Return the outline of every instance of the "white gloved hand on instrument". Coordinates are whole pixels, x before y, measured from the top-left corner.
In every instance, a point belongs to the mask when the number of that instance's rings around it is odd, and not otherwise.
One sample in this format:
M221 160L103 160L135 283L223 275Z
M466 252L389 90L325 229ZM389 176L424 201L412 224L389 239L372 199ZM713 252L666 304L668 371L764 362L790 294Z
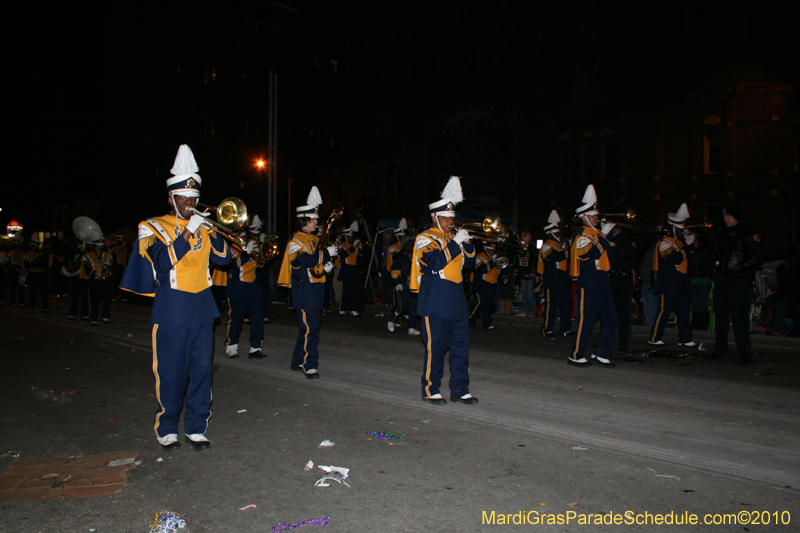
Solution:
M190 231L193 235L202 225L207 224L206 216L209 215L194 214L189 220L189 222L185 228Z
M332 262L328 262L324 264L324 268L325 272L329 274L330 273L332 272L334 267Z
M602 224L601 225L601 232L607 236L610 235L611 230L615 227L615 224L611 222L607 222Z
M246 248L245 250L248 255L252 254L253 250L255 249L256 243L256 242L252 240L247 243Z
M330 256L334 256L338 253L339 247L339 246L334 244L328 247L327 250Z
M453 239L453 240L459 244L461 244L466 241L470 240L470 236L468 232L463 229L459 229Z

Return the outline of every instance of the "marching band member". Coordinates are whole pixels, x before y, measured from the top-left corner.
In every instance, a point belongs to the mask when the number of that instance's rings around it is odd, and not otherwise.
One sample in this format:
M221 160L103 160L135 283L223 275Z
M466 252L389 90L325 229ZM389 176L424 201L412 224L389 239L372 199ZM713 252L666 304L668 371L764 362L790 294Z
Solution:
M249 256L258 245L256 241L252 239L247 242L245 252L231 249L234 259L232 268L228 272L225 294L228 302L229 312L226 344L226 355L230 358L238 358L238 341L246 318L250 319L249 351L248 359L262 359L267 356L262 353L264 333L263 308L261 288L256 280L256 271L257 263Z
M69 321L78 318L78 306L80 302L81 316L81 320L89 320L89 310L88 287L85 280L81 279L80 274L82 263L82 259L86 249L86 243L82 243L65 255L65 261L62 267L62 273L67 279L70 297L70 308L68 316Z
M483 250L476 256L474 269L471 275L472 289L476 299L474 307L468 317L470 326L475 327L477 321L480 317L483 330L495 330L496 328L493 324L492 314L494 313L498 290L497 283L501 271L496 262L495 244L482 240Z
M545 294L544 318L542 332L544 337L555 339L554 332L556 309L560 317L560 326L559 335L564 336L572 335L571 329L573 304L570 278L568 272L569 244L561 241L559 224L561 220L557 212L553 209L548 218L548 224L543 229L546 236L546 240L540 250L537 262L537 272L542 278L542 289Z
M364 301L361 280L360 281L358 260L360 251L355 234L358 230L358 223L357 221L341 233L345 241L340 244L338 254L341 260L341 267L338 278L342 283L342 290L339 314L344 315L349 312L350 316L357 317L364 313Z
M24 265L22 275L29 289L29 311L33 312L35 308L35 303L37 295L41 297L42 313L48 313L47 278L46 270L49 262L49 257L47 253L41 250L41 245L39 234L35 233L31 239L31 248L25 255L23 265Z
M119 299L126 303L128 299L121 295L119 286L127 266L129 255L129 250L124 241L124 236L118 233L115 244L110 249L114 257L113 268L113 280L112 301Z
M20 281L24 268L25 258L25 254L22 241L20 240L15 249L7 254L5 261L7 274L9 282L11 295L10 296L11 308L24 307L24 278Z
M433 227L418 234L416 238L411 274L411 291L419 294L418 313L422 320L422 339L426 349L423 357L422 400L439 405L447 403L440 390L444 369L445 352L449 351L451 377L449 381L450 401L468 404L478 403L478 399L469 393L469 352L470 334L466 301L462 286L462 268L472 268L475 263L475 251L468 232L462 229L451 235L454 228L455 205L463 200L459 177L452 176L441 195L442 199L428 205Z
M103 308L101 318L102 322L106 325L110 323L110 311L112 287L111 272L112 262L111 253L105 250L105 239L98 231L94 237L93 248L82 256L82 266L80 278L84 280L88 286L90 305L90 317L91 325L97 325L100 312L100 299L103 298Z
M170 173L174 175L167 180L168 202L172 210L169 214L140 222L138 229L138 237L121 285L124 290L155 297L151 319L152 324L153 368L156 384L156 396L159 406L155 419L154 429L159 443L165 448L179 447L178 428L181 410L185 400L184 430L186 441L195 451L210 447L210 442L205 435L211 414L212 382L213 323L219 313L210 288L212 284L209 272L209 261L222 265L231 262L231 253L226 241L209 228L205 217L194 210L199 199L202 180L197 173L199 169L191 150L187 145L181 145Z
M676 314L679 333L678 346L695 347L690 317L690 300L688 280L689 253L698 246L695 235L685 230L684 223L690 216L687 204L682 203L677 213L668 213L668 221L672 228L672 235L664 235L657 244L653 255L652 270L655 274L654 290L658 307L654 323L652 327L648 344L653 345L664 345L662 338L672 312Z
M269 323L270 293L269 284L270 286L271 261L268 261L261 265L256 266L255 273L256 282L260 288L261 292L263 315L263 323ZM258 248L266 241L267 235L263 233L263 229L262 222L258 215L254 215L251 223L248 227L249 238L255 241Z
M418 295L410 293L410 280L414 242L414 237L406 235L401 238L402 249L393 256L393 268L399 272L398 276L392 278L394 297L394 305L387 326L389 332L394 332L402 316L408 314L408 334L413 336L422 334L417 327L418 318L417 311Z
M322 202L319 191L315 185L311 190L305 205L296 208L297 217L296 224L297 230L288 241L281 268L278 284L286 288L291 288L292 302L298 316L299 332L290 368L296 371L302 371L307 379L318 379L318 344L326 277L333 269L331 257L336 255L339 246L333 244L326 249L317 250L318 240L316 233L318 225L318 209Z
M592 184L588 185L582 200L584 205L575 210L582 224L575 235L570 254L570 276L577 279L578 329L573 350L567 364L582 367L591 366L592 361L585 359L584 352L598 317L601 319L600 338L591 357L594 362L602 367L612 367L616 365L610 361L618 328L618 319L608 276L610 265L608 256L614 253L613 239L609 234L614 227L614 223L603 223L600 230L596 227L599 221L599 213L596 207L596 192Z

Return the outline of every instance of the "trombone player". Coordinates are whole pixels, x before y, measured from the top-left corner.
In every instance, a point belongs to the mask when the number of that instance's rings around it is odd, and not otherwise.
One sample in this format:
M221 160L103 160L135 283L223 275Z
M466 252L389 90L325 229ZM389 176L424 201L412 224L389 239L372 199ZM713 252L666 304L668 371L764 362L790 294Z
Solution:
M597 198L594 186L588 185L582 200L583 205L575 210L583 226L576 232L570 252L569 271L571 277L577 280L577 295L578 329L576 333L574 347L567 364L580 367L588 367L594 363L602 367L612 368L616 365L610 361L610 355L613 351L618 327L618 317L608 275L610 268L609 255L614 254L614 241L610 231L615 227L613 223L604 223L598 230L599 214L596 205ZM583 355L598 317L601 319L600 338L595 348L590 360Z
M224 266L231 261L231 251L225 240L209 227L206 218L195 210L200 195L201 179L197 173L199 169L189 145L181 145L171 171L173 176L167 180L169 214L140 222L138 229L138 237L121 284L122 289L155 297L151 319L152 326L153 368L156 384L156 396L159 406L155 419L154 428L158 442L165 449L179 447L178 430L180 415L185 400L184 428L186 442L197 451L210 447L210 442L205 435L210 417L212 378L213 322L220 314L210 289L212 283L209 271L209 261Z
M676 213L669 213L667 218L672 230L672 235L664 235L657 244L653 255L652 270L655 274L654 290L658 305L655 321L652 327L648 344L660 346L665 344L662 338L671 313L675 311L679 333L678 347L695 347L690 317L690 298L688 280L689 255L698 245L695 235L686 229L685 222L690 216L687 204L683 202Z
M318 188L313 186L305 204L296 208L296 231L288 241L280 271L278 284L291 290L292 302L298 316L299 331L290 366L291 370L303 372L307 379L319 379L318 364L319 357L318 344L326 278L333 270L332 257L337 254L338 246L334 244L325 248L319 249L319 242L316 233L319 222L318 208L323 203Z
M537 264L536 273L542 276L542 289L545 293L545 307L542 333L545 338L555 339L555 322L556 310L560 316L560 327L559 334L564 337L572 335L572 312L573 308L571 284L568 273L569 251L569 243L561 241L559 225L561 220L556 210L552 210L548 218L548 223L543 229L547 238L540 249Z
M449 348L450 378L449 385L451 402L478 404L478 399L469 393L469 352L470 334L466 301L463 290L462 268L473 268L475 261L475 250L467 231L459 228L453 236L454 227L455 205L463 200L459 177L452 176L442 194L440 200L428 205L433 226L417 235L412 259L410 291L419 294L418 313L422 321L422 338L425 348L423 359L422 400L439 406L447 403L440 390L444 369L445 354Z

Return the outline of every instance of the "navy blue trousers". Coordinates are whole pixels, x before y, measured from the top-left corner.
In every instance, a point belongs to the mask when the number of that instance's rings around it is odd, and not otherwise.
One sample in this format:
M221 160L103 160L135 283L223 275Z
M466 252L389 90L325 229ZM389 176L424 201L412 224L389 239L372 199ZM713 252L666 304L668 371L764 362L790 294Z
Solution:
M470 332L467 318L459 319L447 319L435 317L422 317L422 339L425 346L425 352L423 356L422 395L428 397L439 393L443 376L445 355L449 348L449 361L450 373L449 388L451 397L460 397L469 393L469 354Z
M560 318L560 333L565 333L571 330L572 324L572 305L573 307L571 284L568 279L563 283L554 283L550 286L544 289L545 293L544 316L544 332L554 332L556 316L556 310Z
M298 336L292 359L292 365L297 365L302 367L306 371L318 368L318 361L319 357L318 346L321 318L321 308L315 308L307 312L305 309L297 309L299 328Z
M264 337L263 306L261 294L257 291L250 291L241 295L228 297L229 311L229 316L226 345L235 345L239 343L239 338L242 331L245 317L250 319L250 347L261 349Z
M362 285L358 274L357 267L349 265L343 265L341 269L339 278L342 283L342 292L340 306L340 311L355 311L362 314L365 312L364 298Z
M584 357L584 352L594 328L595 323L600 317L600 338L593 352L597 357L609 358L613 350L618 328L618 318L615 304L608 279L601 278L584 285L579 282L576 298L578 328L575 338L575 344L571 356L575 360L579 360Z
M692 341L693 335L690 316L691 303L688 286L685 278L667 286L662 294L656 296L658 306L654 323L650 335L650 342L655 342L661 340L669 321L670 314L675 311L679 333L679 343L687 343Z
M172 327L154 324L152 331L153 359L153 369L156 385L156 397L161 409L156 413L154 429L158 437L178 432L180 414L185 401L184 429L186 434L205 434L211 413L210 408L212 397L212 361L213 337L212 324L184 328Z
M475 304L469 316L469 323L474 325L480 317L482 329L487 329L492 326L493 320L492 316L495 311L495 304L497 297L497 286L492 284L482 283L475 291Z
M729 324L732 324L738 355L744 359L752 357L749 315L753 284L752 277L748 276L731 277L718 274L715 279L713 293L715 317L715 342L713 352L720 355L727 355L728 349L728 336Z
M112 280L108 278L104 280L100 280L93 278L88 280L89 294L91 306L90 309L90 317L91 321L97 321L100 310L100 299L103 298L103 305L101 318L105 318L110 319L110 311L112 291Z

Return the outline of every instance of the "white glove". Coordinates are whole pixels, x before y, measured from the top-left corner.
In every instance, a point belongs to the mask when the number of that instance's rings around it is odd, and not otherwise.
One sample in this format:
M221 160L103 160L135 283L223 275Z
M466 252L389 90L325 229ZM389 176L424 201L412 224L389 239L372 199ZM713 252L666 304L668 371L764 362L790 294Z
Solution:
M190 219L188 225L187 223L186 229L190 231L193 235L200 227L202 225L207 222L205 216L209 215L194 214Z
M689 232L688 232L684 234L684 239L687 245L692 245L695 241L696 237L693 233Z
M330 273L332 272L334 267L332 262L328 262L324 264L324 269L326 273Z
M463 229L459 229L453 239L453 240L459 244L460 244L466 241L470 240L470 236L468 232Z
M611 222L606 222L601 225L601 232L607 236L609 235L611 231L615 226L615 224Z
M404 290L403 285L399 284L395 286L395 290L398 292L402 292Z
M328 247L327 250L330 256L334 256L338 253L339 247L339 246L334 244Z
M245 250L248 255L252 254L253 250L254 250L256 245L255 241L251 241L247 243Z

